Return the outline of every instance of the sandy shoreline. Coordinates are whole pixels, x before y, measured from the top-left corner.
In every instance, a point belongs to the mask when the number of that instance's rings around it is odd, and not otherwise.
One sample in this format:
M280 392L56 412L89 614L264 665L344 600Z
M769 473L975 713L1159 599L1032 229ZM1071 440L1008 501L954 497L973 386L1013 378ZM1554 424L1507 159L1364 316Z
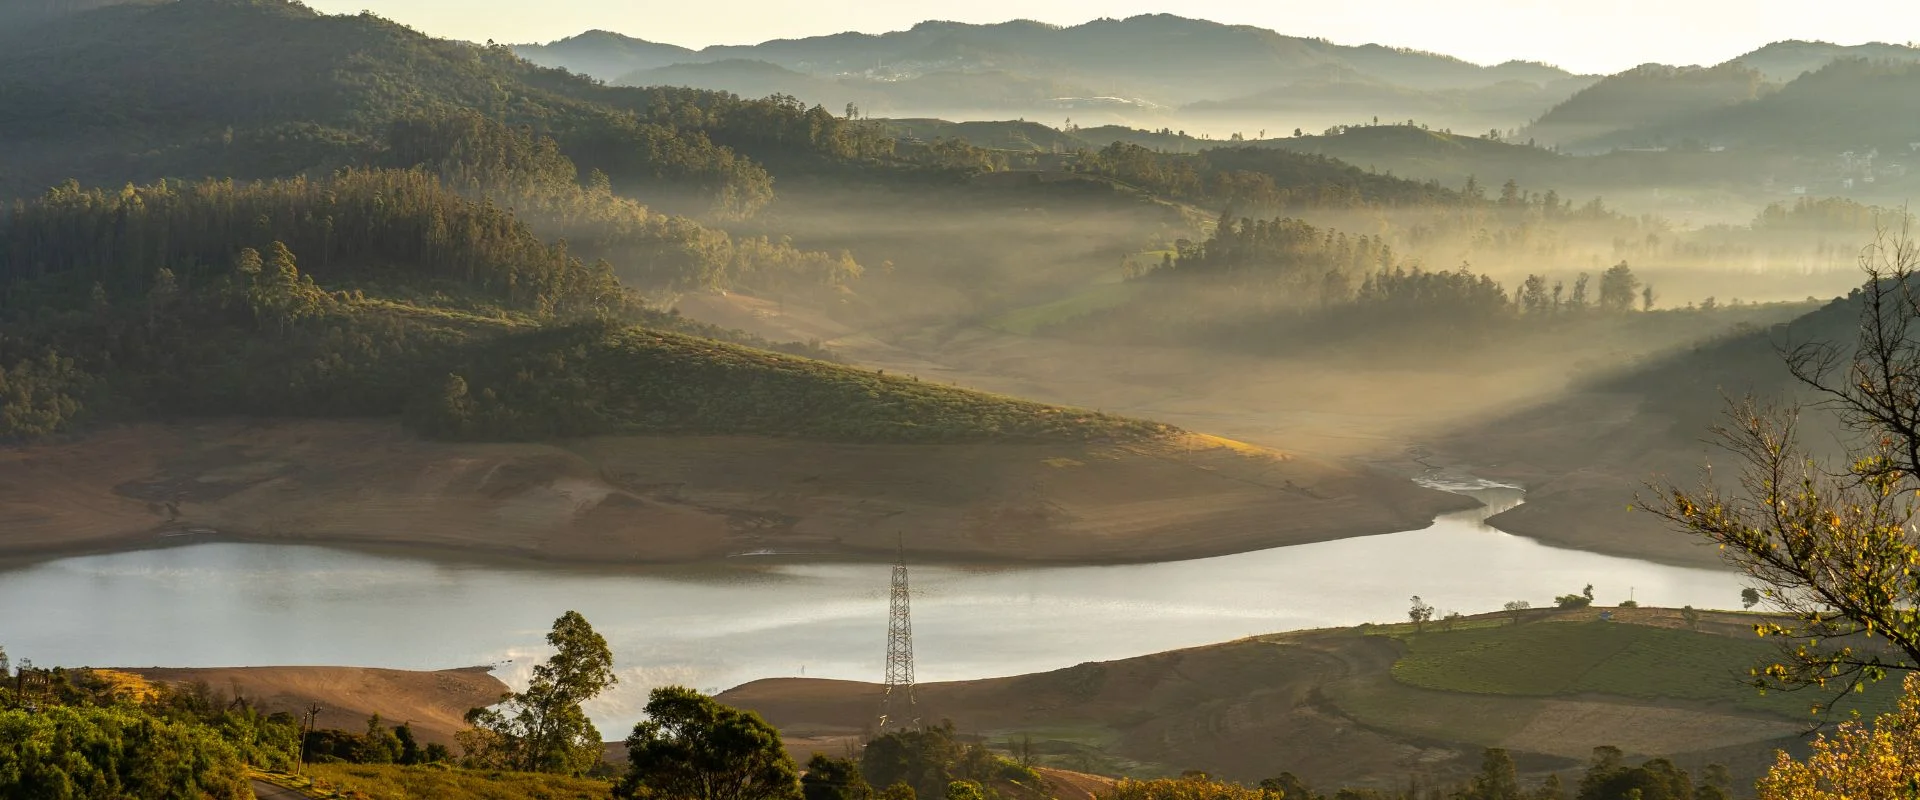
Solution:
M128 426L54 443L0 449L0 563L218 541L321 545L537 565L746 564L765 551L793 558L865 561L890 560L903 533L909 554L920 562L960 564L1118 564L1190 559L1420 528L1438 514L1473 507L1473 501L1367 468L1200 436L1141 444L855 445L741 437L619 437L546 444L465 444L422 441L386 421L300 421Z

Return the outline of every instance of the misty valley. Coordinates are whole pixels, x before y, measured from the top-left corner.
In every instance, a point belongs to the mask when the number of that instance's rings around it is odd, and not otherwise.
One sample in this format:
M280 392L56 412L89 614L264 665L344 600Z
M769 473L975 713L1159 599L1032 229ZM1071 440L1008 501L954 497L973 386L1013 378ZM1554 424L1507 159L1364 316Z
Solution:
M1573 7L1514 16L1501 61L1463 26L1399 42L1327 37L1333 10L1169 9L1094 19L1061 3L895 24L901 9L852 4L798 25L758 0L642 12L598 0L447 8L399 0L351 14L335 0L0 0L0 800L199 798L822 800L1872 800L1920 797L1920 536L1920 252L1909 200L1920 186L1920 50L1818 9L1714 31L1585 52L1527 26L1614 28L1619 19ZM1427 11L1398 0L1365 0L1384 38ZM736 41L758 25L784 26L781 39ZM1655 46L1673 63L1626 63ZM1728 35L1770 31L1726 53Z

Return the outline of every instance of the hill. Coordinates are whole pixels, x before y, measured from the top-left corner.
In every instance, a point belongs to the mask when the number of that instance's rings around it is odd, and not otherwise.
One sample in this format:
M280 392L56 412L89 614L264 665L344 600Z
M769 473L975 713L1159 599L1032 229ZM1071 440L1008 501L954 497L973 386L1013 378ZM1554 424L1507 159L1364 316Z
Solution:
M1920 61L1843 59L1801 76L1774 91L1737 104L1706 108L1662 123L1650 123L1620 135L1639 141L1667 143L1690 139L1797 154L1819 160L1827 175L1883 176L1881 164L1833 166L1842 150L1863 154L1871 150L1905 156L1916 137L1909 121L1888 109L1910 108L1920 101Z
M1605 78L1548 110L1522 131L1522 136L1547 144L1589 149L1610 143L1643 144L1614 134L1640 128L1654 128L1693 115L1754 100L1774 88L1760 71L1736 62L1710 68L1645 65Z
M527 63L506 50L437 40L371 15L327 17L289 0L181 0L157 5L114 6L65 15L31 31L0 30L0 141L19 154L0 176L0 196L30 196L67 178L115 184L169 178L264 178L319 173L378 160L394 123L418 116L473 113L553 139L583 173L601 172L615 191L681 210L735 216L751 214L771 195L771 178L757 159L787 164L843 161L864 155L848 122L793 102L746 101L713 92L623 90ZM854 145L830 154L827 140Z
M1770 81L1784 83L1798 78L1806 73L1819 70L1836 61L1858 59L1896 61L1920 61L1920 50L1911 46L1876 42L1847 46L1824 42L1791 40L1772 43L1730 61L1760 71Z
M352 731L363 730L369 715L409 723L422 741L454 746L454 733L467 727L463 717L468 709L494 703L511 688L490 674L485 666L425 672L353 667L159 668L122 669L159 684L202 685L231 699L244 697L260 712L300 715L313 703L321 707L315 727Z
M1258 145L1329 157L1370 169L1423 180L1439 180L1448 185L1460 185L1470 176L1486 179L1511 177L1527 185L1551 185L1577 171L1574 159L1541 148L1512 144L1479 136L1462 135L1397 124L1391 125L1345 127L1325 134L1260 141Z
M461 199L419 171L373 171L308 183L162 185L111 195L69 187L0 219L0 385L11 402L0 433L13 440L88 434L5 450L0 549L16 554L147 544L193 536L434 546L551 559L689 561L767 549L861 556L887 550L904 524L916 530L915 552L962 560L1124 561L1211 554L1417 526L1454 500L1366 470L1187 436L1157 424L1006 398L691 336L680 322L635 308L606 265L586 266L491 204Z
M1706 565L1719 561L1649 514L1633 512L1629 506L1649 481L1671 481L1688 486L1698 477L1701 466L1724 455L1706 442L1710 427L1720 423L1728 396L1786 400L1797 397L1797 389L1778 352L1779 345L1812 341L1848 342L1858 334L1858 302L1841 299L1783 324L1745 328L1615 373L1584 381L1548 400L1436 434L1431 441L1439 459L1486 466L1488 476L1528 486L1528 503L1489 519L1489 524L1515 533L1602 551ZM1813 429L1805 443L1825 451L1837 442L1838 430L1825 415L1812 415L1803 426Z
M606 80L636 72L655 69L699 60L696 51L679 46L646 41L603 30L592 30L574 36L544 44L523 44L511 46L514 52L528 61Z
M1507 614L1471 617L1415 632L1410 624L1282 634L1023 676L916 686L924 716L952 719L960 731L997 743L1031 737L1044 762L1133 776L1164 776L1195 768L1226 779L1253 782L1290 770L1318 787L1369 785L1379 788L1403 787L1409 778L1459 778L1478 768L1480 747L1507 747L1525 774L1575 776L1592 748L1607 743L1638 757L1666 756L1695 771L1711 760L1727 764L1742 778L1764 768L1776 747L1794 748L1807 720L1801 697L1759 696L1736 680L1770 649L1751 637L1750 616L1707 613L1695 632L1673 610L1617 609L1612 622L1597 621L1595 611L1527 611L1517 626ZM796 678L753 682L722 694L720 700L759 712L790 736L858 733L877 703L877 686ZM1890 685L1869 694L1869 710L1890 699Z

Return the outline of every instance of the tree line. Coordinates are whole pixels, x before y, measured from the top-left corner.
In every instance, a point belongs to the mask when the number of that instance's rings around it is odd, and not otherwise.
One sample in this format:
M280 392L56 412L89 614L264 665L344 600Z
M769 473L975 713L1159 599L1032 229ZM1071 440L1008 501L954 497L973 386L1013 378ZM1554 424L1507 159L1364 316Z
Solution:
M1223 214L1205 241L1180 240L1154 264L1132 267L1132 280L1148 286L1128 302L1042 327L1046 334L1105 341L1187 343L1266 352L1366 339L1430 348L1467 346L1516 326L1539 326L1553 319L1651 310L1656 297L1624 261L1607 270L1591 293L1589 276L1580 274L1569 294L1562 282L1531 274L1512 294L1490 277L1463 266L1453 270L1428 270L1401 257L1382 236L1355 236L1292 218L1257 219Z

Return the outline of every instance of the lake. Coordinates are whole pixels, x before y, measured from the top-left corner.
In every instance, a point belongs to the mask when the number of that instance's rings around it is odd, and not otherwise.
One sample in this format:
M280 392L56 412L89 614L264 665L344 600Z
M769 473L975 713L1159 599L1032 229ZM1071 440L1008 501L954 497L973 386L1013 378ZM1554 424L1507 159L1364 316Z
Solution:
M0 643L12 657L47 665L131 666L348 665L422 669L498 663L510 683L545 655L543 637L555 616L578 609L612 644L623 684L589 707L604 734L618 739L639 715L648 687L673 682L712 692L763 677L799 676L878 680L883 666L890 565L742 559L723 566L591 568L429 560L419 556L308 546L208 543L161 549L73 557L0 570ZM1486 515L1521 502L1520 490L1482 483L1448 486L1481 498L1489 508L1444 516L1420 530L1179 562L1093 567L915 567L912 573L917 675L924 682L1019 674L1287 630L1405 620L1410 596L1417 594L1444 612L1488 612L1519 598L1540 607L1591 582L1603 606L1633 597L1645 605L1734 608L1744 582L1735 573L1669 566L1543 545L1484 526Z

